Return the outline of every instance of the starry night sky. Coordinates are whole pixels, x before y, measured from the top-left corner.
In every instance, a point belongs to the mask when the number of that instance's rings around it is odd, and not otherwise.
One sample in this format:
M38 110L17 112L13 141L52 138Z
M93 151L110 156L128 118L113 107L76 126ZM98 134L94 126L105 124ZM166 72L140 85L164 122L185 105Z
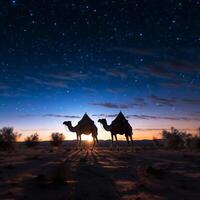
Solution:
M200 110L200 1L194 0L103 0L99 1L79 0L42 0L38 1L18 0L1 0L0 5L0 111L0 127L6 125L13 126L20 132L28 134L38 131L43 138L47 138L51 132L59 131L66 132L62 124L63 120L72 120L74 125L86 111L98 125L97 119L107 117L109 123L121 109L128 118L135 131L135 138L151 138L153 133L163 128L168 128L172 126L183 129L195 129L199 128ZM111 136L104 131L99 124L99 138L107 139ZM68 133L67 139L73 139L74 134Z

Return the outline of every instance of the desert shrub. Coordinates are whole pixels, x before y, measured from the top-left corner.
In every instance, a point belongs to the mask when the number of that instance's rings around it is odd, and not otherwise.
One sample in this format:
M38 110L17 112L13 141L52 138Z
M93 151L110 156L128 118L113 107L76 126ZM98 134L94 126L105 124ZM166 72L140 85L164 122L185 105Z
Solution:
M55 133L52 133L51 136L51 142L50 140L51 145L57 147L61 145L64 140L65 137L64 136L62 133L57 133L59 132Z
M181 149L185 148L194 149L200 149L200 136L196 135L197 136L193 136L192 134L180 131L172 127L171 130L172 131L163 130L162 133L161 133L164 144L164 147L171 149Z
M191 136L191 137L187 139L186 143L186 147L192 150L200 150L200 136L198 135L194 136Z
M8 151L13 150L17 141L17 140L21 135L13 131L15 130L11 127L2 127L4 128L0 129L0 150Z
M163 141L164 139L164 145L166 148L173 149L180 149L184 147L185 146L185 142L186 134L185 132L182 132L172 127L171 130L172 131L163 130L161 134L162 136Z
M25 139L25 143L27 146L28 147L33 147L39 144L39 136L36 132L35 134L33 134L29 136Z

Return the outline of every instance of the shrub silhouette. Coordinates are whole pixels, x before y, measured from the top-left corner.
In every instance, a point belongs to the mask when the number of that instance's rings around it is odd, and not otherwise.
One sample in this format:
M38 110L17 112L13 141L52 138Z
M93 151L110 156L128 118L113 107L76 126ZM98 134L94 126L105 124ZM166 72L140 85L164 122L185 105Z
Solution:
M195 135L195 136L188 137L186 141L186 147L192 150L200 150L200 136L199 135Z
M163 130L161 134L162 135L163 145L165 148L172 149L180 149L187 148L196 150L200 150L200 135L197 135L193 136L192 134L184 132L178 130L173 127L172 126L171 131Z
M186 132L182 132L178 130L173 127L171 127L171 132L166 130L163 130L161 134L162 136L163 141L164 139L164 145L166 148L173 149L180 149L185 147L185 143L188 138L191 137L191 134L187 134Z
M17 141L17 140L21 135L22 134L15 133L13 128L11 127L2 127L4 128L0 129L0 150L7 151L13 150Z
M51 145L57 147L61 145L64 140L65 137L64 136L62 133L57 133L59 132L55 133L52 133L51 136L51 142L50 140Z
M33 147L39 144L39 136L36 132L35 134L33 134L29 136L25 139L25 143L27 146L28 147Z

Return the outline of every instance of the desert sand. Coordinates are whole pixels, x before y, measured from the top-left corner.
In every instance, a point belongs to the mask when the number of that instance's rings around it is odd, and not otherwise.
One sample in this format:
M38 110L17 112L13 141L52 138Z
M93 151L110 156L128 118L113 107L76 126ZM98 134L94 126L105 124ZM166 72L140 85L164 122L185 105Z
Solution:
M86 145L82 150L64 146L64 147L52 150L49 146L41 145L36 148L30 149L24 147L18 148L13 152L10 153L0 152L0 199L25 199L30 200L37 199L77 199L82 200L89 199L93 200L108 199L138 199L151 200L170 199L200 199L200 154L195 152L183 151L174 151L160 150L148 148L136 147L132 151L130 148L122 147L118 150L116 149L112 150L108 147L98 147L92 151Z

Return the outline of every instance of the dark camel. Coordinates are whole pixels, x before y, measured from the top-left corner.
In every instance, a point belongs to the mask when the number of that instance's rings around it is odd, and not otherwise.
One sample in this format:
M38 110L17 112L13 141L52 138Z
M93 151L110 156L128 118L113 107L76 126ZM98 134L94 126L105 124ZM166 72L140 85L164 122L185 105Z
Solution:
M77 125L73 127L71 121L67 121L63 122L64 126L65 124L71 132L76 132L77 138L77 147L81 146L81 135L83 134L87 135L92 134L93 139L93 143L92 150L96 144L97 142L98 144L98 140L97 135L98 135L97 128L94 123L88 116L86 113L80 121L79 121Z
M124 115L120 112L116 118L110 125L108 125L106 119L99 119L98 122L100 122L103 126L106 131L110 131L111 133L112 145L113 147L113 142L114 136L117 143L117 147L118 145L117 134L123 135L125 134L126 139L128 146L129 144L129 137L132 145L133 145L133 141L132 134L133 136L132 129L132 128L128 121L128 120L125 119Z

